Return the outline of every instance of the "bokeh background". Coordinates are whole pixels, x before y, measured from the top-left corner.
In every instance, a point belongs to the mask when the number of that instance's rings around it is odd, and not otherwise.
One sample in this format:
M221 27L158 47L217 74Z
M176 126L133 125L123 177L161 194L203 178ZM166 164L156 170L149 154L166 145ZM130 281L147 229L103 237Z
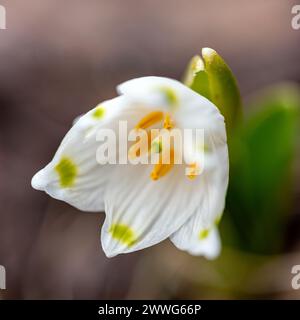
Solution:
M297 156L297 135L294 130L299 123L296 115L300 77L300 32L291 28L291 8L295 1L283 0L248 1L228 0L153 1L131 0L124 1L80 0L67 1L49 0L1 0L7 11L7 30L0 30L0 263L7 268L7 291L0 291L0 299L41 299L182 298L198 299L221 298L300 298L300 292L291 288L291 269L294 264L300 264L300 169ZM103 221L103 214L85 214L30 187L32 175L48 162L76 116L85 112L102 100L114 97L116 85L128 79L148 75L159 75L180 79L189 59L200 51L202 47L211 47L218 51L230 66L237 78L245 105L246 124L240 132L244 138L232 156L235 161L232 173L238 175L239 179L232 178L225 218L221 225L223 231L224 247L221 257L212 262L180 252L167 241L143 251L108 259L104 256L100 244L100 227ZM247 161L239 154L244 140L252 154L253 166L242 165ZM272 144L262 144L256 149L257 142L262 140L266 136ZM273 116L268 113L274 107L278 112ZM274 164L272 159L278 155L279 161ZM270 186L278 187L270 193Z

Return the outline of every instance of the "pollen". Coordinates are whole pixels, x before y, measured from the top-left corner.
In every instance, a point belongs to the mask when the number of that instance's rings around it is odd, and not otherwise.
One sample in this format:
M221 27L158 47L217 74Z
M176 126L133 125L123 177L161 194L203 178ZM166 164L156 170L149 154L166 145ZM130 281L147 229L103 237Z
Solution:
M134 245L136 243L137 239L135 235L135 233L132 228L125 224L122 224L119 223L111 225L109 231L114 239L124 244L128 247L130 247Z
M167 113L164 120L164 128L168 130L172 129L173 127L174 129L174 123L169 113Z
M188 166L186 174L189 179L193 180L198 176L200 172L200 168L199 164L195 162L196 163L193 163L189 165Z
M210 230L208 229L204 229L200 231L199 235L199 239L202 240L206 239L208 236L210 232Z
M59 177L60 184L62 188L66 188L71 187L74 185L78 172L77 166L76 165L71 159L67 157L63 157L60 161L55 167L55 171L56 171Z
M98 120L103 118L105 114L105 108L103 106L99 105L100 106L96 107L92 114L92 117Z

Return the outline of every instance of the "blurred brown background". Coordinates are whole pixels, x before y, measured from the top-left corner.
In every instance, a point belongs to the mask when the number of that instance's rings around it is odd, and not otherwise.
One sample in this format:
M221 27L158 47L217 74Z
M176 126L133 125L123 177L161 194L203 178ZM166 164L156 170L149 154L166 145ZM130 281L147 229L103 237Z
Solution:
M148 75L161 75L179 79L189 59L206 46L214 48L225 58L237 76L244 99L263 86L285 80L300 82L300 32L291 28L291 8L295 1L281 0L250 1L230 0L223 1L127 0L106 1L2 0L0 4L7 8L7 30L0 30L0 263L7 268L7 290L0 292L3 298L93 298L231 298L227 294L207 290L205 285L196 290L198 279L208 276L209 265L204 262L202 268L197 262L203 258L191 257L175 249L168 241L143 251L107 260L102 252L100 241L100 229L104 214L90 214L82 213L31 188L30 181L33 174L50 160L60 141L76 116L88 110L100 101L115 96L115 85L130 78ZM280 279L269 279L270 287L275 287L275 297L300 297L298 293L290 290L290 265L280 267ZM262 290L259 296L270 297L268 290Z

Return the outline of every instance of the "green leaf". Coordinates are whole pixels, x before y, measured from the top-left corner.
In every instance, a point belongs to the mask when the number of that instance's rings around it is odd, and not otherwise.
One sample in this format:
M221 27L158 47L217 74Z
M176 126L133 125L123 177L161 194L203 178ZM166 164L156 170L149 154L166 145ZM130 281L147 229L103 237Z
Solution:
M254 100L249 110L255 110L248 118L240 129L236 131L234 136L230 143L230 183L227 198L227 213L224 218L228 220L230 225L234 227L237 238L238 246L242 249L253 252L269 254L279 252L282 246L287 215L290 211L293 187L293 165L295 161L297 136L299 128L299 121L300 99L298 89L290 85L284 85L271 88Z
M211 101L218 107L225 118L227 131L229 133L238 123L241 118L242 110L242 106L240 94L235 77L226 63L217 53L217 52L209 48L202 49L202 60L200 56L193 57L186 70L183 82L192 89L198 93L204 96Z

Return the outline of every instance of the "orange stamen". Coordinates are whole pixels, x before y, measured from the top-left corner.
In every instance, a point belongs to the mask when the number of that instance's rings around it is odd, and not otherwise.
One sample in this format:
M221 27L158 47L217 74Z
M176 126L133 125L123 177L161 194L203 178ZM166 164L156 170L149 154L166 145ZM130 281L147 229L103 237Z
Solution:
M163 116L164 116L163 112L159 111L154 111L148 114L143 118L139 121L135 128L138 129L144 129L148 128L157 123L163 120Z
M196 163L193 163L189 165L188 164L187 173L187 177L192 180L196 178L199 174L200 167L199 164L195 162Z
M164 128L169 130L173 128L174 128L174 123L169 113L167 113L164 120Z
M172 150L170 150L170 163L167 164L163 163L163 155L160 156L159 163L155 165L153 170L150 175L150 176L152 180L157 180L162 177L164 176L173 168L174 164L174 151Z

